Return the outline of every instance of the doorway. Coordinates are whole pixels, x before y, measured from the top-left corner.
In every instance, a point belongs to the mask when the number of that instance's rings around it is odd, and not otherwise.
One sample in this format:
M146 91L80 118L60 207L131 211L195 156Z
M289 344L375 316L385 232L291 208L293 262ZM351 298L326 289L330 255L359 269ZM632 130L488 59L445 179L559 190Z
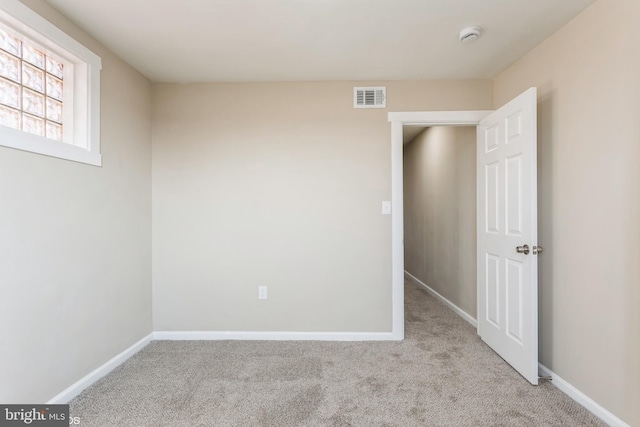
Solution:
M393 339L404 340L404 223L403 219L404 211L403 159L404 133L404 127L459 126L477 126L483 118L487 117L492 111L453 111L449 112L423 112L389 113L389 120L391 124L391 137L392 207L392 324Z
M404 194L404 243L405 275L426 290L477 329L477 256L476 163L477 129L471 126L450 126L416 127L404 126L404 160L403 164Z

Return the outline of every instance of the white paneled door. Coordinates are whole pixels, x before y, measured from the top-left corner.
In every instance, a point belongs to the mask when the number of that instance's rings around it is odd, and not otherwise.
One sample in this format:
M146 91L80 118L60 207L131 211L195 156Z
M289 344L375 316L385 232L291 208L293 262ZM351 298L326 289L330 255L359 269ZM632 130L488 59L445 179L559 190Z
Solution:
M478 235L478 333L485 342L532 384L538 384L538 291L537 258L540 251L537 240L537 113L536 88L531 88L481 121L477 129L478 147L477 157Z

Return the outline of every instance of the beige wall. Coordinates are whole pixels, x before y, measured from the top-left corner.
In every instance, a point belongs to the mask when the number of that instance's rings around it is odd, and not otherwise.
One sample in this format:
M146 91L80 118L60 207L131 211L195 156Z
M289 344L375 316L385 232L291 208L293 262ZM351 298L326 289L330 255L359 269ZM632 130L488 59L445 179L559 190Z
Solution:
M156 330L383 332L391 331L391 217L381 215L381 201L390 199L390 125L387 119L388 111L486 109L492 106L492 81L425 81L415 82L212 84L192 85L154 84L153 121L153 278L154 326ZM353 109L352 100L353 85L387 84L388 109ZM257 299L258 285L269 286L269 299L261 302Z
M151 332L150 217L150 111L151 87L148 81L92 39L43 1L31 0L25 3L101 56L103 61L101 92L101 136L103 160L102 168L0 147L0 283L2 290L0 322L0 403L45 402L137 341Z
M435 126L426 129L404 147L404 222L405 270L423 282L474 318L476 314L476 133L476 127L454 127Z
M504 72L495 81L495 106L499 106L530 86L538 86L539 148L539 208L540 242L545 251L540 258L540 361L600 404L631 425L640 426L640 297L640 128L640 50L637 45L636 27L640 19L640 3L636 0L599 0L582 14Z

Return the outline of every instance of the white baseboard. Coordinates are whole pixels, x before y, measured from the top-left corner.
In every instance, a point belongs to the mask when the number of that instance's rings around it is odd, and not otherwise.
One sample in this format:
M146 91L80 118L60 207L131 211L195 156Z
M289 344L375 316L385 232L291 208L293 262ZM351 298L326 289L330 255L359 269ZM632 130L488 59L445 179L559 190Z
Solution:
M539 376L550 376L552 379L552 384L578 403L610 426L615 427L630 427L630 426L583 393L571 384L540 363L539 364Z
M231 331L157 331L153 333L153 340L273 340L284 341L288 340L297 341L307 340L324 341L385 341L396 340L392 332L376 332L374 333L364 332L259 332L239 331L235 332Z
M85 376L57 395L47 402L47 404L66 404L88 387L120 365L148 344L153 339L153 334L150 334L143 338L90 373Z
M281 340L351 341L389 341L398 339L390 332L372 333L364 332L360 333L302 332L228 332L206 331L158 331L150 334L137 342L64 390L48 401L47 404L66 404L83 391L117 367L154 340Z
M404 273L413 280L422 286L431 294L446 305L470 324L477 329L477 320L469 314L453 303L440 294L429 286L413 275L405 270Z

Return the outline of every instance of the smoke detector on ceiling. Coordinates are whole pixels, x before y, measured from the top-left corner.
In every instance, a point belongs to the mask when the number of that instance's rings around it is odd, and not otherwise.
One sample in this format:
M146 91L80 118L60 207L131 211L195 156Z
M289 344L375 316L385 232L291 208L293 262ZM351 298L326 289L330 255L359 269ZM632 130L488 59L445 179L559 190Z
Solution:
M469 26L471 27L466 27L461 30L459 34L459 38L462 43L468 43L474 41L480 37L482 29L478 26Z

